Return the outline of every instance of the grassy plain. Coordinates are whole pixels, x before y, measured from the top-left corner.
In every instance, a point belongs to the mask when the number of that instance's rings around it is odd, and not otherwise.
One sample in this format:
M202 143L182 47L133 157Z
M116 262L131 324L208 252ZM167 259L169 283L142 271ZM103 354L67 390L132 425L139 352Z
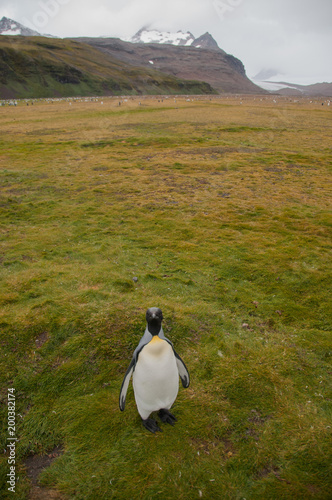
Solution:
M39 103L0 108L1 178L0 210L1 238L0 343L2 449L7 448L7 388L15 387L17 428L16 467L17 481L15 498L122 499L328 499L331 491L331 159L331 109L316 102L267 97L215 97L209 98L138 98L119 101ZM163 425L164 432L154 436L142 428L130 387L125 413L118 411L119 389L131 356L145 328L145 310L151 306L160 306L165 316L164 330L186 363L191 375L191 386L186 390L181 389L173 410L179 420L175 427ZM8 455L0 455L1 498L14 498L7 490ZM39 476L39 489L31 475L32 463L48 463L57 457Z

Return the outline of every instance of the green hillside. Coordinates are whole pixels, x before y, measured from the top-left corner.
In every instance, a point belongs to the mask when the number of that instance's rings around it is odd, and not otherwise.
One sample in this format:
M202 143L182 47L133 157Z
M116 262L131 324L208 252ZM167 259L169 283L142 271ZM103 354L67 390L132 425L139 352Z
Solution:
M182 80L170 75L165 74L152 69L139 67L124 63L86 44L70 40L52 39L37 37L20 37L0 36L0 99L17 98L63 97L76 96L108 95L173 94L199 94L216 93L208 83L189 80Z

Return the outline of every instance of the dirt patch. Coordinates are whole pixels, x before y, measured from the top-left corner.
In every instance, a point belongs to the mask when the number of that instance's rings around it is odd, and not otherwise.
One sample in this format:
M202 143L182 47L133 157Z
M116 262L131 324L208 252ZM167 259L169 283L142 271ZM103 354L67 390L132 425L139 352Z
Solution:
M259 441L260 436L259 435L258 426L262 426L268 420L273 417L269 416L262 416L262 415L259 410L255 409L254 408L251 412L250 416L247 420L251 423L254 424L254 427L248 427L246 431L246 438L251 437L257 441Z
M35 341L36 347L39 348L48 340L48 337L47 332L44 332L40 334Z
M229 438L225 437L222 441L224 446L224 454L225 458L231 458L236 454L236 450L232 442Z
M192 438L191 441L192 444L197 451L197 455L204 454L202 453L209 455L212 449L216 447L216 443L212 441L208 441L201 438Z
M27 457L24 463L26 468L27 475L31 482L31 488L29 494L29 500L63 500L66 498L64 496L55 490L47 488L41 487L38 483L38 479L41 473L52 464L53 461L63 453L62 447L55 447L49 454L45 455L34 455Z
M268 416L263 416L258 409L254 409L252 410L251 411L251 415L248 419L248 421L255 424L262 425L268 420L272 418L271 416L267 415Z
M42 488L37 486L33 486L30 491L29 495L28 500L65 500L65 497L63 496L58 492L57 491L46 488Z
M274 475L278 478L279 478L280 472L278 468L276 467L268 466L259 470L257 474L257 478L262 479L270 475L270 474Z
M291 484L291 482L281 477L281 472L279 468L277 467L270 466L266 466L261 469L257 472L256 477L258 479L263 479L271 475L275 476L275 477L278 481L283 482L289 485Z

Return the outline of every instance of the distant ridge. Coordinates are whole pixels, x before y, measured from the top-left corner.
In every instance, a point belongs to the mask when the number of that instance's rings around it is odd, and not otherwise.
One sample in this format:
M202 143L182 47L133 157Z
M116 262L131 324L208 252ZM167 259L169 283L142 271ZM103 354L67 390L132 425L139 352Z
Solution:
M332 83L325 82L308 85L301 85L284 82L274 82L282 87L278 91L279 94L284 95L312 96L312 97L316 96L327 97L332 97Z
M299 83L292 83L286 80L284 75L280 74L277 70L269 69L264 69L251 79L264 89L272 93L283 95L295 96L330 97L332 96L332 82L320 82L311 84Z

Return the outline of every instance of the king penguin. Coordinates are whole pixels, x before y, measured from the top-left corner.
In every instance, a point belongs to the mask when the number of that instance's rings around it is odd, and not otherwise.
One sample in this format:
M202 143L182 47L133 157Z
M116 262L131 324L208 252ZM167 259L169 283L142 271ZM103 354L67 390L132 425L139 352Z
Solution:
M145 332L134 352L132 359L124 377L120 391L119 406L122 412L125 408L126 396L131 376L133 376L133 385L136 404L144 427L153 433L161 430L156 421L149 417L152 412L157 411L162 422L173 425L178 420L169 411L177 397L179 386L179 376L184 388L188 388L190 380L188 371L182 359L176 352L171 341L165 337L161 324L163 319L162 311L158 308L152 307L147 310L146 317L147 324Z

